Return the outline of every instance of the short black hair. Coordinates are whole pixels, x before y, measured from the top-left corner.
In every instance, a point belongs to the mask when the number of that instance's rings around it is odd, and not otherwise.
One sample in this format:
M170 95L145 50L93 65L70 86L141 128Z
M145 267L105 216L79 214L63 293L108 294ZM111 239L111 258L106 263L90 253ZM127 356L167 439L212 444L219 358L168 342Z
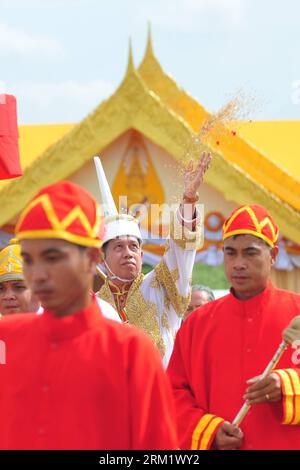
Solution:
M109 241L108 241L104 243L101 248L105 255L106 255L106 252L108 248L108 245Z

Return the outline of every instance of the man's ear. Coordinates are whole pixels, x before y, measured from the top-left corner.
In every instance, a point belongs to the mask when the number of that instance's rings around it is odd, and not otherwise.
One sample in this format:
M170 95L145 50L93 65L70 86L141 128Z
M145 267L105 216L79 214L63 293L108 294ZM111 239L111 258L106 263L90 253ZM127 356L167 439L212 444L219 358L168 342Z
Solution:
M101 258L100 249L96 247L89 247L88 250L88 255L90 259L92 265L95 265L99 263Z
M271 264L272 266L275 262L277 258L279 250L278 246L274 246L271 250Z

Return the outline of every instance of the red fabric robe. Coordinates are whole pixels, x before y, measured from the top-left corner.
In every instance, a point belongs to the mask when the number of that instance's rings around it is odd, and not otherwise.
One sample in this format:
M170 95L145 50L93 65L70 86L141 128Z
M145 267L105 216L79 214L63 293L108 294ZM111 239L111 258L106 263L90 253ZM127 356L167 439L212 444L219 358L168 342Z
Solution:
M224 420L232 422L243 403L243 396L247 387L247 380L262 373L274 354L282 340L281 334L292 318L300 313L300 295L273 288L270 283L263 293L247 301L239 301L232 293L216 301L197 309L183 324L177 335L168 370L174 392L179 432L180 447L186 449L209 449L216 433ZM276 367L278 373L282 382L283 400L279 402L253 405L241 425L244 435L243 449L300 449L300 405L300 387L299 374L295 372L292 356L295 352L290 346L285 352Z
M0 338L6 344L6 365L0 365L0 449L178 449L173 416L172 393L158 353L154 348L151 341L133 327L119 324L102 317L95 299L89 307L71 316L56 318L47 310L40 316L29 314L6 317L0 321Z

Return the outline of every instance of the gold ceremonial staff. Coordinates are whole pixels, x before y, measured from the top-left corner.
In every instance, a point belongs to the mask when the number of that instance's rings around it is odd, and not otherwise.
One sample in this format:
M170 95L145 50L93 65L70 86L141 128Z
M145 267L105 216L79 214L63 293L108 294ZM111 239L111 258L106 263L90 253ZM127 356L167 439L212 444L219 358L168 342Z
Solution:
M96 269L97 273L101 276L99 277L102 277L104 281L107 279L107 275L103 272L99 266L97 264Z

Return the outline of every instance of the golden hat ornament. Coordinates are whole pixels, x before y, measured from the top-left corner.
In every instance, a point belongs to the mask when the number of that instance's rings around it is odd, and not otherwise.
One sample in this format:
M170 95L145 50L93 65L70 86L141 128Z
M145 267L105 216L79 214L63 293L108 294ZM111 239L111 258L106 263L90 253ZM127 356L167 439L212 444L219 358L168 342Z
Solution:
M16 239L12 239L7 247L1 250L0 255L0 283L11 280L24 280L23 271L23 261L21 255L21 248Z

